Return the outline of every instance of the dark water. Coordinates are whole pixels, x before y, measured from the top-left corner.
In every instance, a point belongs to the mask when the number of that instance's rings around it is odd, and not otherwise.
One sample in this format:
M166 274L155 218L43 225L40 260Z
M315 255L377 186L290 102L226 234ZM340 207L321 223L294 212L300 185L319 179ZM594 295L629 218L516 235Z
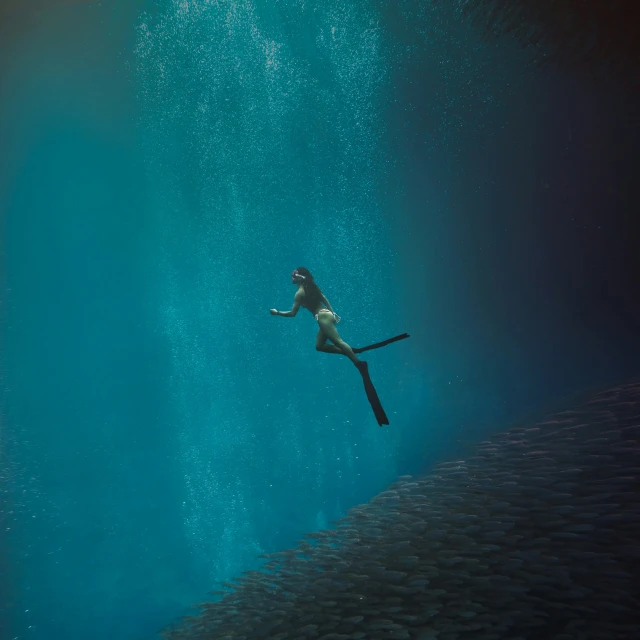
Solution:
M196 2L128 3L117 0L10 17L3 22L0 79L3 360L3 624L9 638L148 638L222 581L257 564L257 555L291 545L305 531L321 528L404 473L415 473L509 423L576 390L638 374L637 220L638 190L630 185L639 134L633 114L638 102L612 84L596 84L578 73L539 72L527 65L527 56L507 43L489 47L454 11L406 1L392 11L374 2ZM309 267L343 319L339 327L346 341L361 346L407 330L412 339L369 354L370 372L392 423L386 430L376 426L356 372L346 359L314 352L315 323L306 311L294 319L270 317L268 308L288 309L294 294L287 275L300 264Z

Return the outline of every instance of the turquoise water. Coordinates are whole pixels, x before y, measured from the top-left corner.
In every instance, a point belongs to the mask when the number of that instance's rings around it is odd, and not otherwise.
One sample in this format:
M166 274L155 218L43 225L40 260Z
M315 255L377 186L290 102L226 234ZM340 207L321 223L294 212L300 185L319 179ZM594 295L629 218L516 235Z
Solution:
M417 472L525 413L576 389L633 372L637 354L626 346L632 325L629 314L604 312L592 289L611 291L629 265L625 243L613 263L608 256L613 236L625 236L622 154L627 103L578 79L533 71L517 48L486 46L456 12L421 3L311 2L307 0L129 3L117 0L16 17L7 26L2 62L2 133L6 151L0 195L4 216L4 467L7 588L3 616L11 639L148 639L223 581L258 564L257 556L291 545L306 531L322 528L405 472ZM293 299L290 271L308 266L343 320L338 329L356 347L408 331L412 338L367 355L372 377L392 425L378 428L354 369L346 359L314 352L315 320L304 311L294 319L270 317L268 308L288 309ZM612 296L620 306L632 298L621 284ZM612 228L611 210L622 212Z

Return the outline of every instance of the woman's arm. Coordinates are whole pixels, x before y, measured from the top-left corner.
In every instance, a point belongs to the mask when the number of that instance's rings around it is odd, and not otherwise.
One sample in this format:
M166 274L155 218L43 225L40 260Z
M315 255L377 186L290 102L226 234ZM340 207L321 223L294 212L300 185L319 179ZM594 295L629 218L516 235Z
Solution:
M301 304L302 299L304 295L304 292L298 291L294 297L294 302L291 311L284 312L273 309L270 310L271 315L276 315L284 317L295 317L298 311Z
M323 295L322 298L326 306L333 315L336 323L340 322L341 318L336 314L327 298Z
M323 295L322 297L323 301L328 309L333 313L335 313L330 303L327 298Z

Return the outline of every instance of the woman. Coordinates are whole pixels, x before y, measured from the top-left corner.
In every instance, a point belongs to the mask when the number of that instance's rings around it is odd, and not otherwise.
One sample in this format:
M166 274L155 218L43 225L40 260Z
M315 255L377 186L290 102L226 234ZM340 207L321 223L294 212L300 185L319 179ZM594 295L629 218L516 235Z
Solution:
M341 354L345 355L351 360L361 373L365 374L367 370L367 363L358 359L353 350L340 336L335 325L340 321L340 317L334 312L331 305L318 286L309 270L302 266L292 272L292 283L298 286L291 311L283 312L271 309L270 314L286 317L294 317L301 306L309 310L314 316L319 325L319 329L316 339L316 350L328 353ZM329 339L334 345L326 344Z

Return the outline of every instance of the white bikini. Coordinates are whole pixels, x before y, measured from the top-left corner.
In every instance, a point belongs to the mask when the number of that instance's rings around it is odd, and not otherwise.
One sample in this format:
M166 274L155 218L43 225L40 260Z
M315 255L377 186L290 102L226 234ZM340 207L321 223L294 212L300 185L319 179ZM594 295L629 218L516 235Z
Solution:
M317 322L318 321L318 317L320 313L325 312L331 313L333 316L336 323L340 322L341 317L327 309L324 308L319 310L319 312L314 315L314 316Z

